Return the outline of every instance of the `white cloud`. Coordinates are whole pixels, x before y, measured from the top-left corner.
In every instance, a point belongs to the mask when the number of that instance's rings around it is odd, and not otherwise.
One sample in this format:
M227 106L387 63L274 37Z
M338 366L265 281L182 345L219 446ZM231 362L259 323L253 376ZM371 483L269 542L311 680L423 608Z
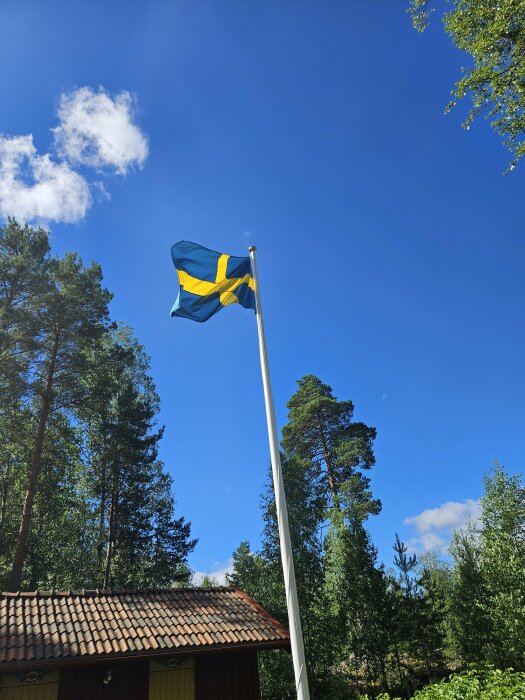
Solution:
M434 533L426 533L411 539L406 543L407 547L410 552L419 551L431 551L447 553L450 542L450 538L445 539L442 537Z
M73 223L83 219L93 202L91 187L85 176L76 171L75 166L89 166L107 173L108 169L123 175L133 166L142 167L148 154L147 138L134 122L134 97L124 90L113 99L101 88L97 91L84 87L60 97L59 124L53 131L58 158L48 153L38 154L31 134L15 136L0 136L0 218L15 217L19 222L45 224L49 222ZM108 200L110 196L101 180L92 182L94 193L98 194L98 198Z
M62 95L58 114L60 123L53 131L57 150L60 156L68 160L75 165L84 165L99 169L109 168L123 175L134 165L140 167L144 164L148 154L148 145L146 137L134 121L135 104L133 96L127 91L120 92L114 99L100 87L97 92L88 87L83 87L71 93Z
M218 585L226 585L226 575L233 573L233 559L230 558L222 567L217 561L215 565L220 567L208 572L195 571L193 575L193 584L199 587L205 575L216 581Z
M80 220L84 217L92 202L88 184L83 176L73 171L67 163L54 161L49 154L38 155L31 135L10 137L0 135L0 216L4 218L12 216L23 222L42 222L51 221L72 223Z
M425 533L437 528L455 528L463 525L470 519L479 517L481 510L480 502L472 499L468 499L462 502L449 501L436 508L428 509L417 515L409 517L404 520L404 524L409 525L415 525L416 529L421 533Z
M470 522L477 522L481 515L481 505L479 500L467 499L462 502L449 501L438 507L425 510L417 515L408 517L404 520L404 524L415 527L418 535L408 541L407 546L414 551L423 549L424 551L435 550L443 552L447 551L454 530L461 530Z

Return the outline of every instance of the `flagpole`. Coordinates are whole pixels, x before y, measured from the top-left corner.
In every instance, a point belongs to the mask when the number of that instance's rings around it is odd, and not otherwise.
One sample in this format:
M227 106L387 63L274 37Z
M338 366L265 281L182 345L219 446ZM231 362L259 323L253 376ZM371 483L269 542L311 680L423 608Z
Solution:
M305 662L304 649L297 594L286 501L284 487L273 399L268 362L260 293L260 289L255 258L256 246L250 246L249 250L253 277L255 285L256 311L261 367L272 468L273 480L279 533L281 557L283 570L288 614L292 655L297 696L297 700L309 700L310 698Z

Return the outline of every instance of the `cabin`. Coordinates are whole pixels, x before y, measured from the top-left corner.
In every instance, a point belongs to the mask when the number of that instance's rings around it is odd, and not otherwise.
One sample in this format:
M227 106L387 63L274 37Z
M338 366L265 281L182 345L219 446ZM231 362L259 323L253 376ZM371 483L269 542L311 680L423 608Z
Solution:
M0 593L0 700L260 700L257 658L257 653L264 649L289 648L289 632L252 599L235 587L160 590L114 591L103 590Z

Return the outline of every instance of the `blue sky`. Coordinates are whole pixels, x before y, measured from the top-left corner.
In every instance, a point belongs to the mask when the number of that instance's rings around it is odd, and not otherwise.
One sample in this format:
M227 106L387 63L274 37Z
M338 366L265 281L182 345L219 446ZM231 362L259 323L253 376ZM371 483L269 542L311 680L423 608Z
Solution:
M191 521L199 543L190 561L195 570L210 572L224 568L240 540L248 539L256 549L261 528L259 497L267 475L268 449L254 316L232 307L202 325L168 317L177 289L169 246L183 238L237 256L256 243L279 426L286 422L286 402L302 375L313 372L332 386L337 397L354 400L357 417L378 429L372 485L384 508L369 526L382 557L389 562L395 532L419 547L425 534L442 538L480 495L482 475L497 458L513 472L520 471L525 444L523 294L524 290L523 165L503 176L510 157L486 122L475 123L468 132L459 127L466 108L442 115L453 82L468 59L450 45L438 19L423 37L412 30L403 2L219 1L44 3L5 0L1 5L0 132L6 137L32 135L34 148L85 179L93 205L77 206L72 223L49 222L54 251L76 250L103 265L107 286L115 293L111 314L132 326L150 354L166 429L161 455L174 475L179 512ZM71 162L59 154L51 130L60 123L61 98L85 87L114 99L125 90L136 98L128 116L148 140L148 156L136 140L129 161ZM66 188L75 180L68 170L61 185Z

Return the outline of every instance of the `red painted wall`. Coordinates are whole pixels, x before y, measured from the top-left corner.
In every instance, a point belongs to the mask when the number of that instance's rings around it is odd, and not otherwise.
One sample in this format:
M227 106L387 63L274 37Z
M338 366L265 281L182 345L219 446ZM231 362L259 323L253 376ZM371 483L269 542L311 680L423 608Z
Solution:
M258 674L257 651L232 651L230 652L219 652L196 656L196 700L260 700L260 691Z

